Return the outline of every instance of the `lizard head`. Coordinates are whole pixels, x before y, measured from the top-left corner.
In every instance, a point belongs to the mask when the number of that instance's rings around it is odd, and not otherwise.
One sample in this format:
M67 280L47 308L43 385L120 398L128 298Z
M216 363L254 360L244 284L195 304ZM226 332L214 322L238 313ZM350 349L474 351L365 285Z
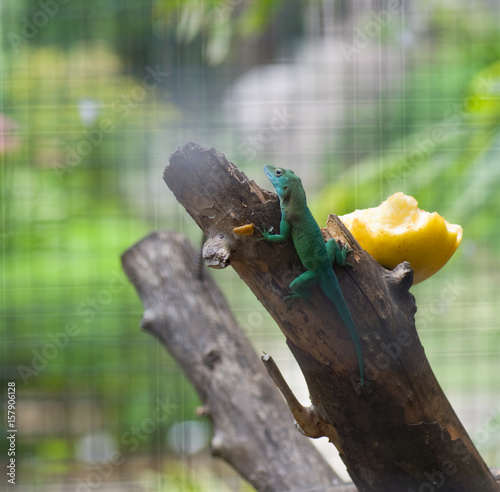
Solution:
M299 177L295 175L293 171L288 169L280 168L275 167L270 165L265 165L264 170L265 174L273 185L277 193L281 197L287 197L291 192L293 188L301 188L301 181Z

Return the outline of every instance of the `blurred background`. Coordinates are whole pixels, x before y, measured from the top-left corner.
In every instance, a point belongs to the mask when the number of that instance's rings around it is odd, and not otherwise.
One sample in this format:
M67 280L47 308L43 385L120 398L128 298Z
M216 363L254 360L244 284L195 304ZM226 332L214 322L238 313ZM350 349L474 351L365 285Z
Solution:
M169 155L188 140L219 149L257 183L270 189L261 169L265 162L292 168L302 177L314 214L322 226L329 213L341 214L376 205L398 190L416 197L422 209L435 211L464 228L464 239L453 259L435 276L411 289L417 300L417 328L434 371L457 412L489 466L500 466L500 303L500 161L500 4L492 0L477 1L219 0L70 0L0 0L0 131L1 233L0 464L7 464L7 383L16 383L16 482L21 490L244 491L252 490L221 462L209 457L210 425L195 415L200 401L174 362L153 338L139 330L142 305L121 270L120 254L154 229L175 229L199 244L202 235L165 186L161 176ZM270 351L306 403L307 391L276 325L230 269L213 273L257 351ZM331 445L325 451L340 474L344 473Z

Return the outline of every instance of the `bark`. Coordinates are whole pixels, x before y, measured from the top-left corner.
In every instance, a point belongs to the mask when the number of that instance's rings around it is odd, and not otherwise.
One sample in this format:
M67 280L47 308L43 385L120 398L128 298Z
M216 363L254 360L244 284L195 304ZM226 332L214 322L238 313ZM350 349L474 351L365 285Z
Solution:
M408 264L402 264L392 271L385 270L363 251L335 215L330 217L324 236L333 237L354 249L349 259L354 267L336 269L336 273L363 342L367 382L360 388L356 354L351 338L334 307L317 286L308 302L297 299L288 310L288 285L303 269L292 244L275 244L257 240L261 236L248 225L279 227L280 212L277 196L258 187L215 149L205 149L190 141L173 154L163 176L167 185L208 237L203 253L206 262L213 267L224 268L230 263L278 323L294 356L300 365L310 391L312 406L306 409L287 399L295 418L306 426L310 435L325 434L336 445L353 480L360 491L429 491L439 489L449 491L500 491L498 486L456 415L438 383L427 360L414 325L415 301L409 291L412 281L412 272Z
M336 492L341 490L332 486L340 480L314 447L308 438L300 434L294 426L292 417L281 395L269 377L254 350L239 328L221 292L208 273L199 270L197 263L199 254L184 236L171 232L155 232L123 253L122 261L124 270L137 289L145 308L141 326L156 337L168 350L184 370L199 394L204 405L199 414L208 417L213 421L214 433L211 443L212 453L224 459L259 491L313 491Z

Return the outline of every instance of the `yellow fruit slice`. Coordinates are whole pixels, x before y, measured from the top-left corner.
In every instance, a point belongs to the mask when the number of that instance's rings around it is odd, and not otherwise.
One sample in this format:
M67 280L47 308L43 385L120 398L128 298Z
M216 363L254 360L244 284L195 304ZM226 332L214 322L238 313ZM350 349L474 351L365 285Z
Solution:
M377 207L360 210L339 217L363 248L385 267L391 269L404 261L408 261L414 271L414 284L421 282L440 270L451 257L461 242L463 230L461 226L449 223L436 212L431 213L419 209L417 200L398 191Z
M236 227L233 228L233 232L238 235L247 236L253 235L254 231L254 225L255 224L251 223L250 224L246 224L242 226Z

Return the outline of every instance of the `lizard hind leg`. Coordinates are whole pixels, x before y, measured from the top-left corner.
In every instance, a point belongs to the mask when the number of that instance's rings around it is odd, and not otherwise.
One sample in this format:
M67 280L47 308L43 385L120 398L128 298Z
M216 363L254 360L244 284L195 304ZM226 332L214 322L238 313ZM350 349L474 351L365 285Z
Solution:
M284 299L288 300L287 309L288 310L290 310L294 300L297 299L304 299L307 303L311 304L310 298L311 294L312 293L308 290L304 289L305 290L297 291L292 291L291 294L287 295Z
M290 299L288 306L289 310L295 299L303 299L308 300L311 295L309 288L318 282L317 274L312 271L308 270L296 278L290 283L289 287L291 291L290 295L286 296L286 299Z
M353 251L348 245L340 247L335 239L331 238L326 242L325 246L329 257L332 264L337 264L340 266L352 266L346 259L348 253Z

